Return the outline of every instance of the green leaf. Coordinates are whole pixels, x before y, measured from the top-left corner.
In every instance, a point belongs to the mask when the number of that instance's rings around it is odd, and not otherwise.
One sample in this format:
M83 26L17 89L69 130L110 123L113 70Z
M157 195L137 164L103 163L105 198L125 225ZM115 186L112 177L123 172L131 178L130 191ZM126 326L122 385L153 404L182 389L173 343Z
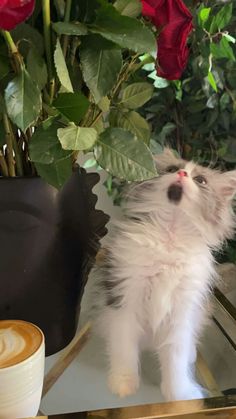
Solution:
M59 126L58 123L54 123L46 129L41 126L37 128L31 139L29 146L30 153L30 157L33 162L45 164L51 164L64 159L68 158L71 154L71 152L66 151L62 149L61 145L58 139L57 132Z
M225 110L227 107L227 106L231 101L231 99L228 93L226 92L224 92L220 99L220 105L221 111Z
M144 54L138 57L141 62L142 63L138 64L136 65L138 66L144 70L150 72L155 70L155 59L153 55L149 54ZM156 57L156 50L154 53Z
M156 41L154 35L150 29L145 26L142 22L127 16L123 16L110 4L105 4L97 11L97 17L94 24L90 27L92 31L100 34L107 39L119 45L123 48L127 48L139 53L144 53L156 51Z
M236 145L235 138L229 137L227 142L226 140L225 144L226 148L225 153L223 157L223 160L230 163L235 163L236 161Z
M157 77L156 70L152 71L148 76L148 78L152 78L150 79L154 80L154 86L157 88L165 88L170 85L169 84L168 80L167 80L164 78L158 76Z
M232 7L233 7L232 3L228 3L219 11L215 17L215 24L217 29L220 30L222 29L230 23L232 16Z
M201 26L204 26L204 23L208 20L211 9L210 7L208 8L202 8L199 13L199 16L198 14L201 24Z
M16 44L19 44L19 49L23 56L26 56L31 46L32 46L36 47L39 54L43 56L44 48L43 36L32 26L29 24L23 23L19 25L17 25L15 29L11 31L11 34Z
M46 119L42 121L42 126L44 130L46 130L55 122L57 122L57 118L59 114L58 112L58 114L54 116L50 116L46 118Z
M208 77L208 80L213 89L217 92L218 91L215 79L211 71L209 71L208 74L207 79Z
M85 115L89 107L89 101L82 93L78 92L76 93L63 93L59 94L57 98L54 100L53 105L58 111L71 121L75 123L76 124L78 124Z
M104 123L102 119L103 118L99 118L94 124L93 122L93 127L97 132L99 134L104 131Z
M54 60L57 73L59 79L61 84L67 91L72 92L73 92L73 89L69 75L66 63L64 58L59 39L57 39L55 52L54 53Z
M135 18L136 17L140 15L142 10L142 4L140 0L128 0L130 1L124 0L116 0L114 4L114 6L118 11L120 14Z
M54 0L54 4L57 11L57 15L61 17L59 18L63 18L65 14L65 0Z
M0 80L4 78L9 72L10 71L10 67L8 61L5 56L0 55Z
M216 95L215 93L211 95L208 99L206 105L207 108L213 109L217 107L218 105L218 98L217 93Z
M80 54L83 77L93 96L96 103L100 101L102 97L106 96L110 92L117 80L122 64L122 58L121 51L111 42L104 39L100 36L94 35L89 35L82 41L82 45L80 49Z
M13 79L7 86L5 92L5 101L8 114L13 123L15 123L21 130L25 132L28 127L34 123L37 119L41 110L41 95L39 90L37 86L33 81L27 71L23 68L18 76Z
M226 33L222 33L222 36L226 38L229 42L234 43L236 43L236 38L235 38L227 33L225 32Z
M102 109L102 112L108 112L110 108L110 101L108 97L106 96L105 96L98 102L98 106L101 111Z
M164 148L163 145L159 144L156 140L151 139L150 142L150 148L151 152L155 155L162 153Z
M165 88L169 86L169 82L166 79L159 77L158 76L154 82L154 86L159 89L161 88Z
M71 160L70 158L66 158L55 162L50 164L35 163L35 166L39 176L45 180L48 183L58 189L60 189L66 182L70 177L72 173L72 167Z
M162 128L160 133L158 134L157 139L160 144L164 144L165 141L168 136L176 129L176 125L174 123L168 122Z
M77 36L86 35L88 32L87 26L79 22L75 23L59 22L55 22L57 23L53 23L52 26L55 32L59 35L73 35Z
M27 69L33 81L34 80L38 86L40 90L46 85L47 81L47 68L46 64L44 60L39 54L35 47L32 47L29 52L27 56Z
M234 53L228 41L225 37L222 37L222 38L219 43L211 43L210 46L210 50L214 58L227 58L232 60L235 61L235 58Z
M82 166L85 169L89 169L97 165L97 163L95 159L93 158L89 158L91 159L86 160Z
M145 82L139 82L128 85L124 90L123 90L120 103L124 105L126 107L130 109L135 109L140 107L144 104L149 100L151 99L153 92L153 87L154 86L149 83Z
M91 148L94 144L97 138L97 132L94 128L90 128L80 127L72 124L65 128L60 128L56 131L60 142L64 150L86 150Z
M107 128L98 138L94 151L96 160L97 160L100 166L113 175L128 181L140 181L152 178L157 175L155 166L152 155L146 144L138 139L131 133L120 128Z
M96 17L96 13L98 8L101 7L100 4L99 0L77 0L73 2L72 3L72 14L73 12L73 5L74 7L74 12L78 12L78 16L76 15L77 20L81 22L90 23L94 22L94 21Z
M128 131L129 131L134 134L137 138L143 141L147 144L149 144L150 136L150 127L146 120L138 113L134 111L124 112L114 111L111 115L112 123L113 126L123 128Z

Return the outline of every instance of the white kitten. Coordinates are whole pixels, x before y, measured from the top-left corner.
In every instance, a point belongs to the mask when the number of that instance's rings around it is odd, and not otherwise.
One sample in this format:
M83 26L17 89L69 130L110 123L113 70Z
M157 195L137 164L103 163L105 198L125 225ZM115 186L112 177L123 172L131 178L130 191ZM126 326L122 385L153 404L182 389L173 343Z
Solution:
M160 176L133 187L127 201L123 220L114 224L114 228L108 239L105 257L101 265L95 268L99 286L99 294L96 301L98 308L96 328L105 337L110 366L109 375L109 386L112 392L122 396L127 396L135 392L139 384L139 358L141 350L145 348L151 348L159 355L162 377L161 389L165 399L170 400L199 398L203 397L203 391L194 378L194 364L196 357L196 344L207 316L208 299L215 277L214 261L212 250L218 249L225 239L232 236L234 227L233 212L231 208L231 202L236 189L236 171L221 173L177 158L167 149L157 159L157 165Z

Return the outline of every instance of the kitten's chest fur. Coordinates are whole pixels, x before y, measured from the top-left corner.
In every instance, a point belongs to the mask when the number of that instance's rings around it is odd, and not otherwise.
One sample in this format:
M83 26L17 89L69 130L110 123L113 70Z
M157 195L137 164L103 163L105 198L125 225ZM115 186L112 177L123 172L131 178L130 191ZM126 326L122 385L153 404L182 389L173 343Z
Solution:
M112 250L116 268L114 272L117 279L125 278L119 290L122 294L124 304L127 308L136 312L141 324L155 332L164 320L175 315L175 311L183 304L188 305L194 301L197 305L201 305L208 292L214 274L213 259L209 250L198 238L190 228L177 222L166 224L164 228L156 224L136 226L133 235L129 228L124 229L122 234L118 237L115 245ZM116 246L119 250L116 266Z

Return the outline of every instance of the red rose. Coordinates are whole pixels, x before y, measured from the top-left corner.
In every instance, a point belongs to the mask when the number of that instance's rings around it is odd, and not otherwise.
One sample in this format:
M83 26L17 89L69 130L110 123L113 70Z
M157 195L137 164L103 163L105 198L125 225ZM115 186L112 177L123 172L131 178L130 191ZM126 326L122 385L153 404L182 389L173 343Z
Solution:
M179 79L187 64L189 52L187 45L186 45L188 36L192 29L192 16L182 0L142 0L143 9L142 11L143 15L150 18L160 33L157 40L158 51L157 56L157 74L169 80Z
M9 30L13 29L20 23L26 20L32 13L34 9L35 4L35 0L0 0L0 29Z

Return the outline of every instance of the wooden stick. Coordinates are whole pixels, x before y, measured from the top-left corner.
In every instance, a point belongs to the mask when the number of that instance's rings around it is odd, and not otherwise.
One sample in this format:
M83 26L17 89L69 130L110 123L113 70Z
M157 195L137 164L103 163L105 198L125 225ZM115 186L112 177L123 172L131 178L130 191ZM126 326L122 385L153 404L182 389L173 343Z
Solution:
M213 397L222 396L222 392L221 392L215 379L206 362L200 352L198 352L196 366L197 372L202 383L205 388L210 392L210 396L208 397Z
M47 374L44 380L44 384L42 394L42 398L44 397L67 368L79 353L82 349L87 341L90 334L91 326L90 322L85 324L85 325L75 337L62 354L60 358L56 362L55 364Z

